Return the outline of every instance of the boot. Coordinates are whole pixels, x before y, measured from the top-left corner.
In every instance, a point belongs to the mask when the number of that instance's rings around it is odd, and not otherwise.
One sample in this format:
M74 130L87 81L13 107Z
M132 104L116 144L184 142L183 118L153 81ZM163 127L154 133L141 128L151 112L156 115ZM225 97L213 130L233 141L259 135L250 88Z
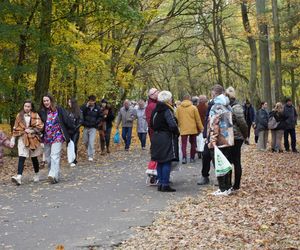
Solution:
M209 177L202 177L197 183L197 185L205 185L209 184Z
M187 159L185 158L182 159L182 164L187 164Z
M169 186L162 186L161 191L164 192L176 192L176 189L174 189Z
M158 191L162 191L162 185L160 183L157 188Z

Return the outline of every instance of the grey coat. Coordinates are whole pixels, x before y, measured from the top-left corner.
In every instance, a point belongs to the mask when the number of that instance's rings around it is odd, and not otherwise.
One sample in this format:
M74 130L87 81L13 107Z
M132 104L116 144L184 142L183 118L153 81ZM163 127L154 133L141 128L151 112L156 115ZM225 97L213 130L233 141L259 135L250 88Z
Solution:
M147 133L148 129L148 126L145 113L145 108L143 109L138 108L136 111L137 113L137 129L138 133Z
M131 107L127 110L123 107L122 107L119 112L117 117L117 121L116 123L117 127L119 126L122 121L122 127L133 127L133 122L137 117L136 110Z
M247 138L248 132L248 126L244 116L244 110L242 106L235 100L231 100L230 104L232 108L233 116L233 120L234 138L236 140L243 140Z

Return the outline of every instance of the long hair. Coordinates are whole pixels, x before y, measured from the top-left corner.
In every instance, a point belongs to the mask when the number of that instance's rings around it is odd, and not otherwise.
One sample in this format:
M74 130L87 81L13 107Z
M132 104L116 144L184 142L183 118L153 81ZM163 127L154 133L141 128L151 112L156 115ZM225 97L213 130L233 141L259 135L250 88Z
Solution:
M279 103L276 103L274 109L273 110L281 113L282 111L283 113L283 106L281 102L277 102Z
M44 107L43 99L44 97L48 97L50 100L51 105L50 106L51 111L56 111L57 105L56 107L56 103L54 97L50 94L48 93L42 96L41 104L40 108L42 109L46 109L45 105Z
M69 99L71 103L71 107L69 109L70 112L74 114L75 118L79 118L80 116L80 111L81 113L77 100L74 98L70 98L72 99Z

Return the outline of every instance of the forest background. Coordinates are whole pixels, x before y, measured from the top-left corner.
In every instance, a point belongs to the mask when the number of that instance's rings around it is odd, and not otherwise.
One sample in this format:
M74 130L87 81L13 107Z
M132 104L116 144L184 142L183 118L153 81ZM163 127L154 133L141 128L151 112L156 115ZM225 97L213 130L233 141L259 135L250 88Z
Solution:
M288 96L292 98L294 105L300 108L300 7L299 0L0 0L0 123L13 121L24 100L30 98L39 104L43 94L49 91L56 97L58 103L65 106L69 97L76 97L82 104L90 94L95 94L99 100L105 97L117 108L125 98L134 99L145 98L148 89L152 87L170 90L178 100L186 93L193 95L208 94L212 84L219 83L225 87L232 86L236 88L241 102L248 98L256 107L261 100L267 101L270 107L278 101L283 101Z

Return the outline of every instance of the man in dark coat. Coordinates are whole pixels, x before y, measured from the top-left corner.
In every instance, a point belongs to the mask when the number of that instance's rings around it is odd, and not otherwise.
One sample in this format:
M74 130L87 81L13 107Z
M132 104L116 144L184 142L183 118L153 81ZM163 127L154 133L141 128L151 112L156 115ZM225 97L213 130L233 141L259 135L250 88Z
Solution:
M249 144L250 135L251 133L251 128L254 124L255 120L255 110L254 108L248 99L247 99L243 107L244 109L244 116L248 127L248 131L247 138L245 141L246 144Z
M297 124L297 118L298 116L295 108L292 104L292 102L290 98L287 98L286 103L284 107L284 114L287 118L286 122L285 120L286 126L284 133L284 142L285 150L288 151L290 150L289 140L288 138L290 134L291 140L291 145L292 151L296 153L298 152L296 148L296 132L295 128Z

